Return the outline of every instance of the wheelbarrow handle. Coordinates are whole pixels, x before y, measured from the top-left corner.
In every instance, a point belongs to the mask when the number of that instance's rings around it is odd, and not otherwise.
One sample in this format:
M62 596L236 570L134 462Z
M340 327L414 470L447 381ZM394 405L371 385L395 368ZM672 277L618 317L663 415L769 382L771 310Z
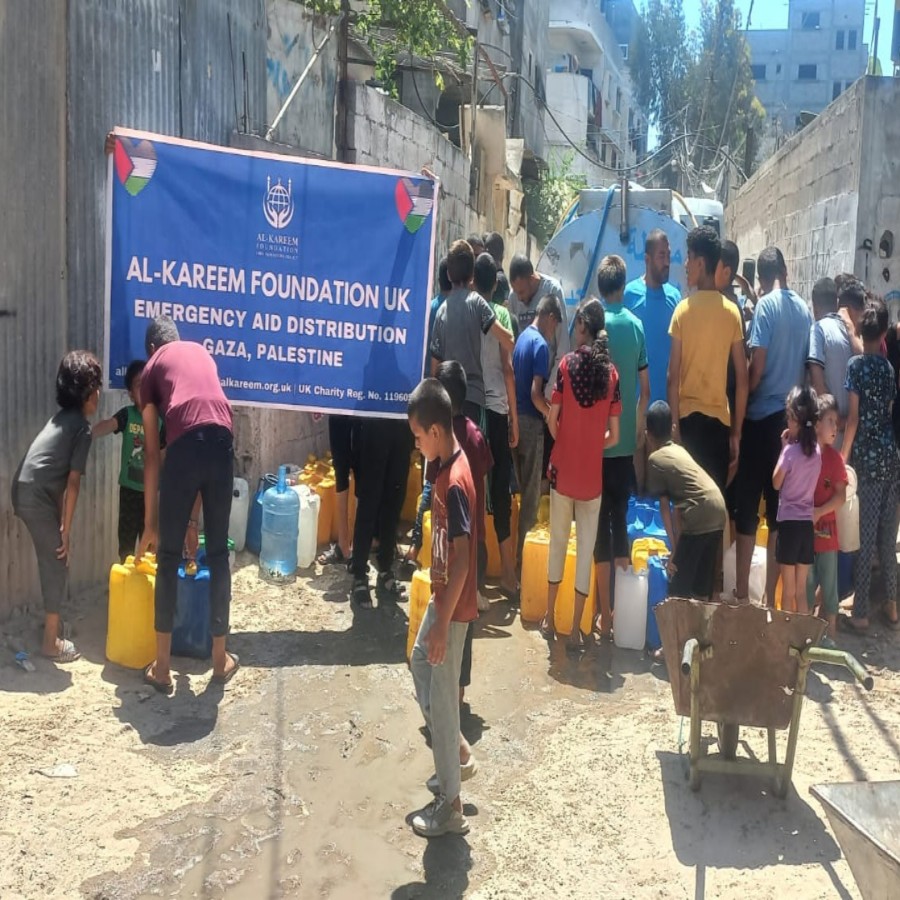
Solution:
M848 669L863 686L867 690L871 690L874 685L874 679L866 670L864 666L849 652L841 650L832 650L819 647L811 647L806 651L810 661L843 666Z
M695 654L699 649L699 643L696 638L692 638L685 642L681 666L682 673L686 676L690 674L692 662Z

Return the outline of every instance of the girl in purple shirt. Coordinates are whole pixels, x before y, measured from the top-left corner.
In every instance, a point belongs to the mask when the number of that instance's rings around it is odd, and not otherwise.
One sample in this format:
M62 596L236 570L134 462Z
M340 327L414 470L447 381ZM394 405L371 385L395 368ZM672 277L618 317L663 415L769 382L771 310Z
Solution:
M821 452L815 435L818 416L816 391L807 387L794 387L787 396L786 403L787 428L782 435L782 450L773 474L773 486L780 492L777 517L776 559L780 566L783 589L782 596L782 609L786 612L798 612L797 595L805 586L808 569L814 560L814 495L821 468Z

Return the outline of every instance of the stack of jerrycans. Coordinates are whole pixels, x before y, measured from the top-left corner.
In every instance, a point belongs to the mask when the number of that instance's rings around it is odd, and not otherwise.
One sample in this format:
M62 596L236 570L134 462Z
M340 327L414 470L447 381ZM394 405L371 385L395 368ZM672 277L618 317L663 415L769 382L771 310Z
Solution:
M132 556L128 557L123 565L112 565L109 582L108 627L107 633L106 656L109 661L129 668L143 668L154 660L156 653L156 641L154 623L154 600L156 573L156 559L148 554L137 564Z

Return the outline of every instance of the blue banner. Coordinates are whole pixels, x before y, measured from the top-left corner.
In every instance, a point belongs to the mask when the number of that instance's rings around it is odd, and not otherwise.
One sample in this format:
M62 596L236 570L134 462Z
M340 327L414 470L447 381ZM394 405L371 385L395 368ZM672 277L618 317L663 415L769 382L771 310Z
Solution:
M159 314L172 316L183 339L202 343L214 357L226 396L234 403L375 416L405 416L408 397L422 375L432 272L436 183L416 175L221 148L117 128L110 166L106 355L109 387L123 387L128 362L145 358L144 339L148 323Z

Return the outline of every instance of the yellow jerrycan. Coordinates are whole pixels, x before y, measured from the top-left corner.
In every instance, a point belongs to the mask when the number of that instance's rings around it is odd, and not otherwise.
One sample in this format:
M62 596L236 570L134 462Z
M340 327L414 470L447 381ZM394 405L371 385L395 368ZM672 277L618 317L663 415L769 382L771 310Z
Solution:
M154 625L154 598L156 574L156 564L154 556L146 555L137 565L130 555L124 564L113 565L110 572L106 656L109 661L129 668L143 668L154 660L156 653L156 637Z

